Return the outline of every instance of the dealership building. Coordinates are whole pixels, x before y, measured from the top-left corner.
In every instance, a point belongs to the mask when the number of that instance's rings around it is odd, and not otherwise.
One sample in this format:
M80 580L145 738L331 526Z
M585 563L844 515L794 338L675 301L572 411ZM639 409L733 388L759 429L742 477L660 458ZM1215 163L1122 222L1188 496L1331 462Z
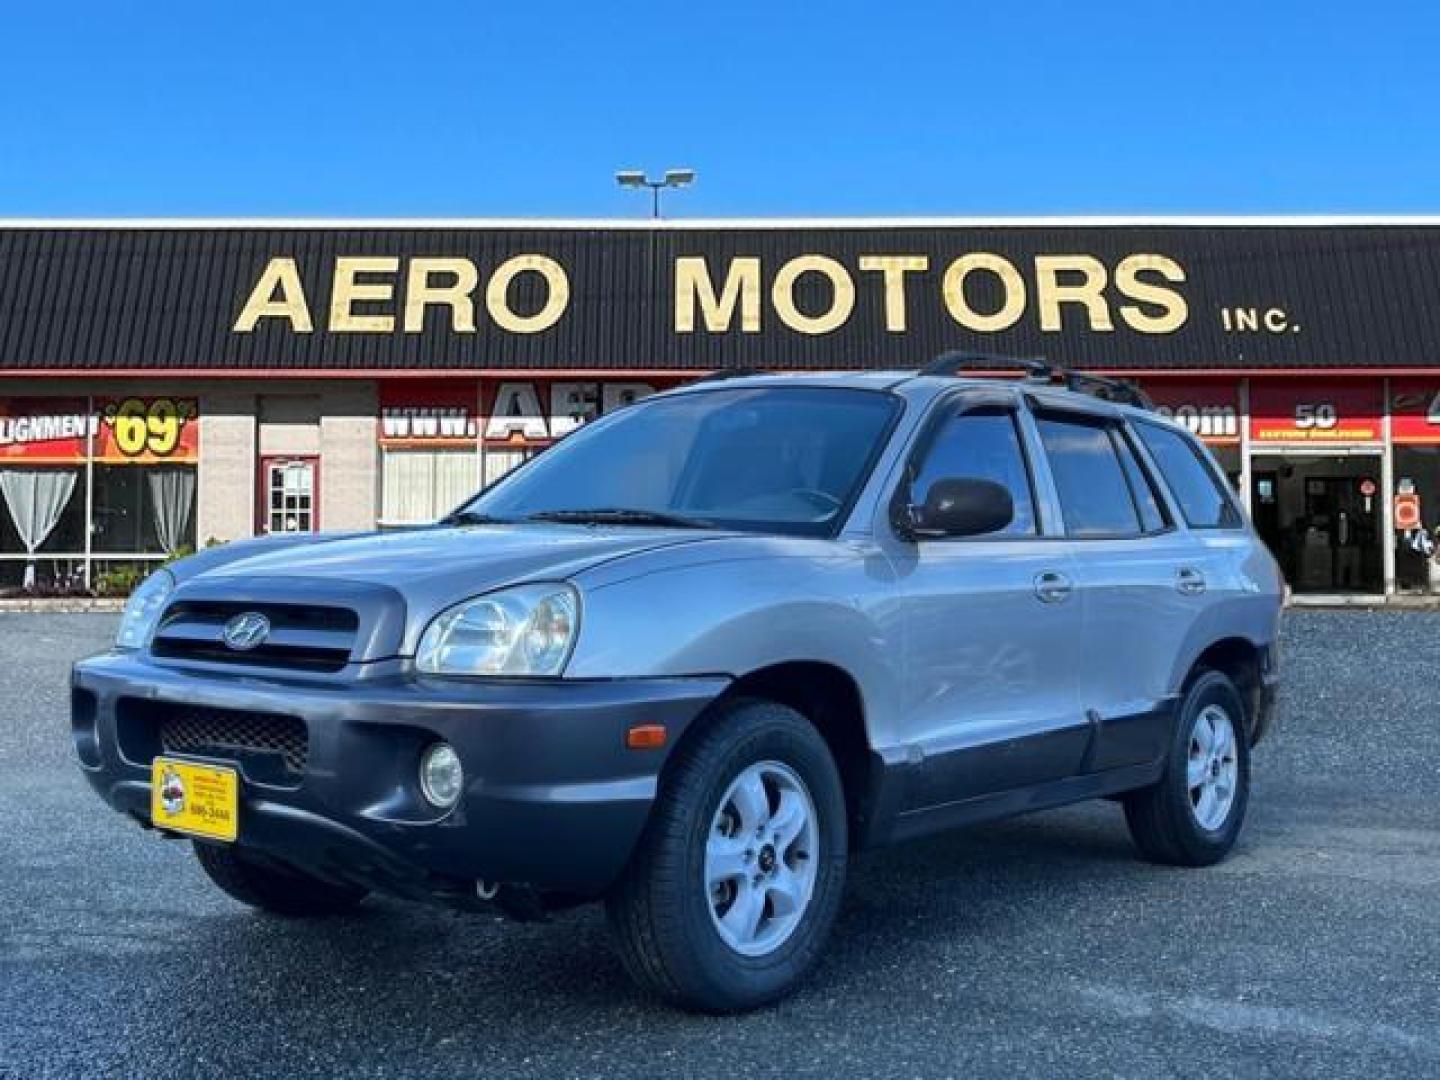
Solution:
M475 221L0 221L0 589L91 586L197 546L272 531L386 528L431 520L586 420L651 393L721 369L913 369L948 348L1047 358L1076 369L1131 379L1212 447L1300 597L1330 598L1440 593L1440 571L1430 553L1440 521L1440 220L1202 218L649 222Z

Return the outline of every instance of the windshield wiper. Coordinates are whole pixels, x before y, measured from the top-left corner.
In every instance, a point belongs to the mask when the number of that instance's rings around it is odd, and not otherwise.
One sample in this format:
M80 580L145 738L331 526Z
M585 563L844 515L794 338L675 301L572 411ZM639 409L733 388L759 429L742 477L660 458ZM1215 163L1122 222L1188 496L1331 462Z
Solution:
M443 525L478 525L501 524L514 524L508 520L494 517L475 510L462 509L453 512L440 520L438 524Z
M625 508L590 508L586 509L561 509L541 511L528 515L524 520L562 523L655 526L700 529L713 527L709 521L660 511Z

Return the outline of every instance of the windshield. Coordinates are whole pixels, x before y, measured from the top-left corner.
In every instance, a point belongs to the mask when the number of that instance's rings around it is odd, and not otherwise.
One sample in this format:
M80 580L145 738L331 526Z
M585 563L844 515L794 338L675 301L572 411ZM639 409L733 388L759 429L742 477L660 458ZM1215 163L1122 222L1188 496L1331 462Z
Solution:
M858 491L899 410L899 399L882 392L839 388L765 387L709 390L642 402L587 425L468 503L453 517L501 521L538 520L706 526L822 536L832 531Z

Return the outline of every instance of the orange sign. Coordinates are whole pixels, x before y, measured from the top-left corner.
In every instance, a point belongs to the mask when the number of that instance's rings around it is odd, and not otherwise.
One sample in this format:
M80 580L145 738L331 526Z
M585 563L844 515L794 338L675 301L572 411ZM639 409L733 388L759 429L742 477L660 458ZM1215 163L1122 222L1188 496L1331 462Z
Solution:
M129 397L95 401L91 412L85 399L25 398L0 399L0 461L22 461L33 464L66 464L84 462L90 453L94 460L110 464L181 463L198 461L199 439L198 408L195 399Z
M1416 492L1396 494L1394 498L1394 527L1398 530L1407 531L1421 527L1420 499Z
M100 422L95 447L95 459L110 464L181 463L198 461L199 453L198 405L195 399L161 397L149 398L130 397L95 401Z
M1382 437L1383 394L1381 382L1297 381L1288 382L1252 382L1250 397L1250 436L1253 443L1378 443Z

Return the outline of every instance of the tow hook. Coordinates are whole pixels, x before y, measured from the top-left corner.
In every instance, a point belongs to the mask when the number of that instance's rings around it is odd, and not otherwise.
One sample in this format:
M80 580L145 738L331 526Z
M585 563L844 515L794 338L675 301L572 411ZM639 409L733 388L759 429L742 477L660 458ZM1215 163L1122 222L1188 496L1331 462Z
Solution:
M551 909L545 897L539 891L528 885L506 884L481 879L476 881L475 891L478 898L488 904L492 904L508 917L518 922L535 922L544 920Z

